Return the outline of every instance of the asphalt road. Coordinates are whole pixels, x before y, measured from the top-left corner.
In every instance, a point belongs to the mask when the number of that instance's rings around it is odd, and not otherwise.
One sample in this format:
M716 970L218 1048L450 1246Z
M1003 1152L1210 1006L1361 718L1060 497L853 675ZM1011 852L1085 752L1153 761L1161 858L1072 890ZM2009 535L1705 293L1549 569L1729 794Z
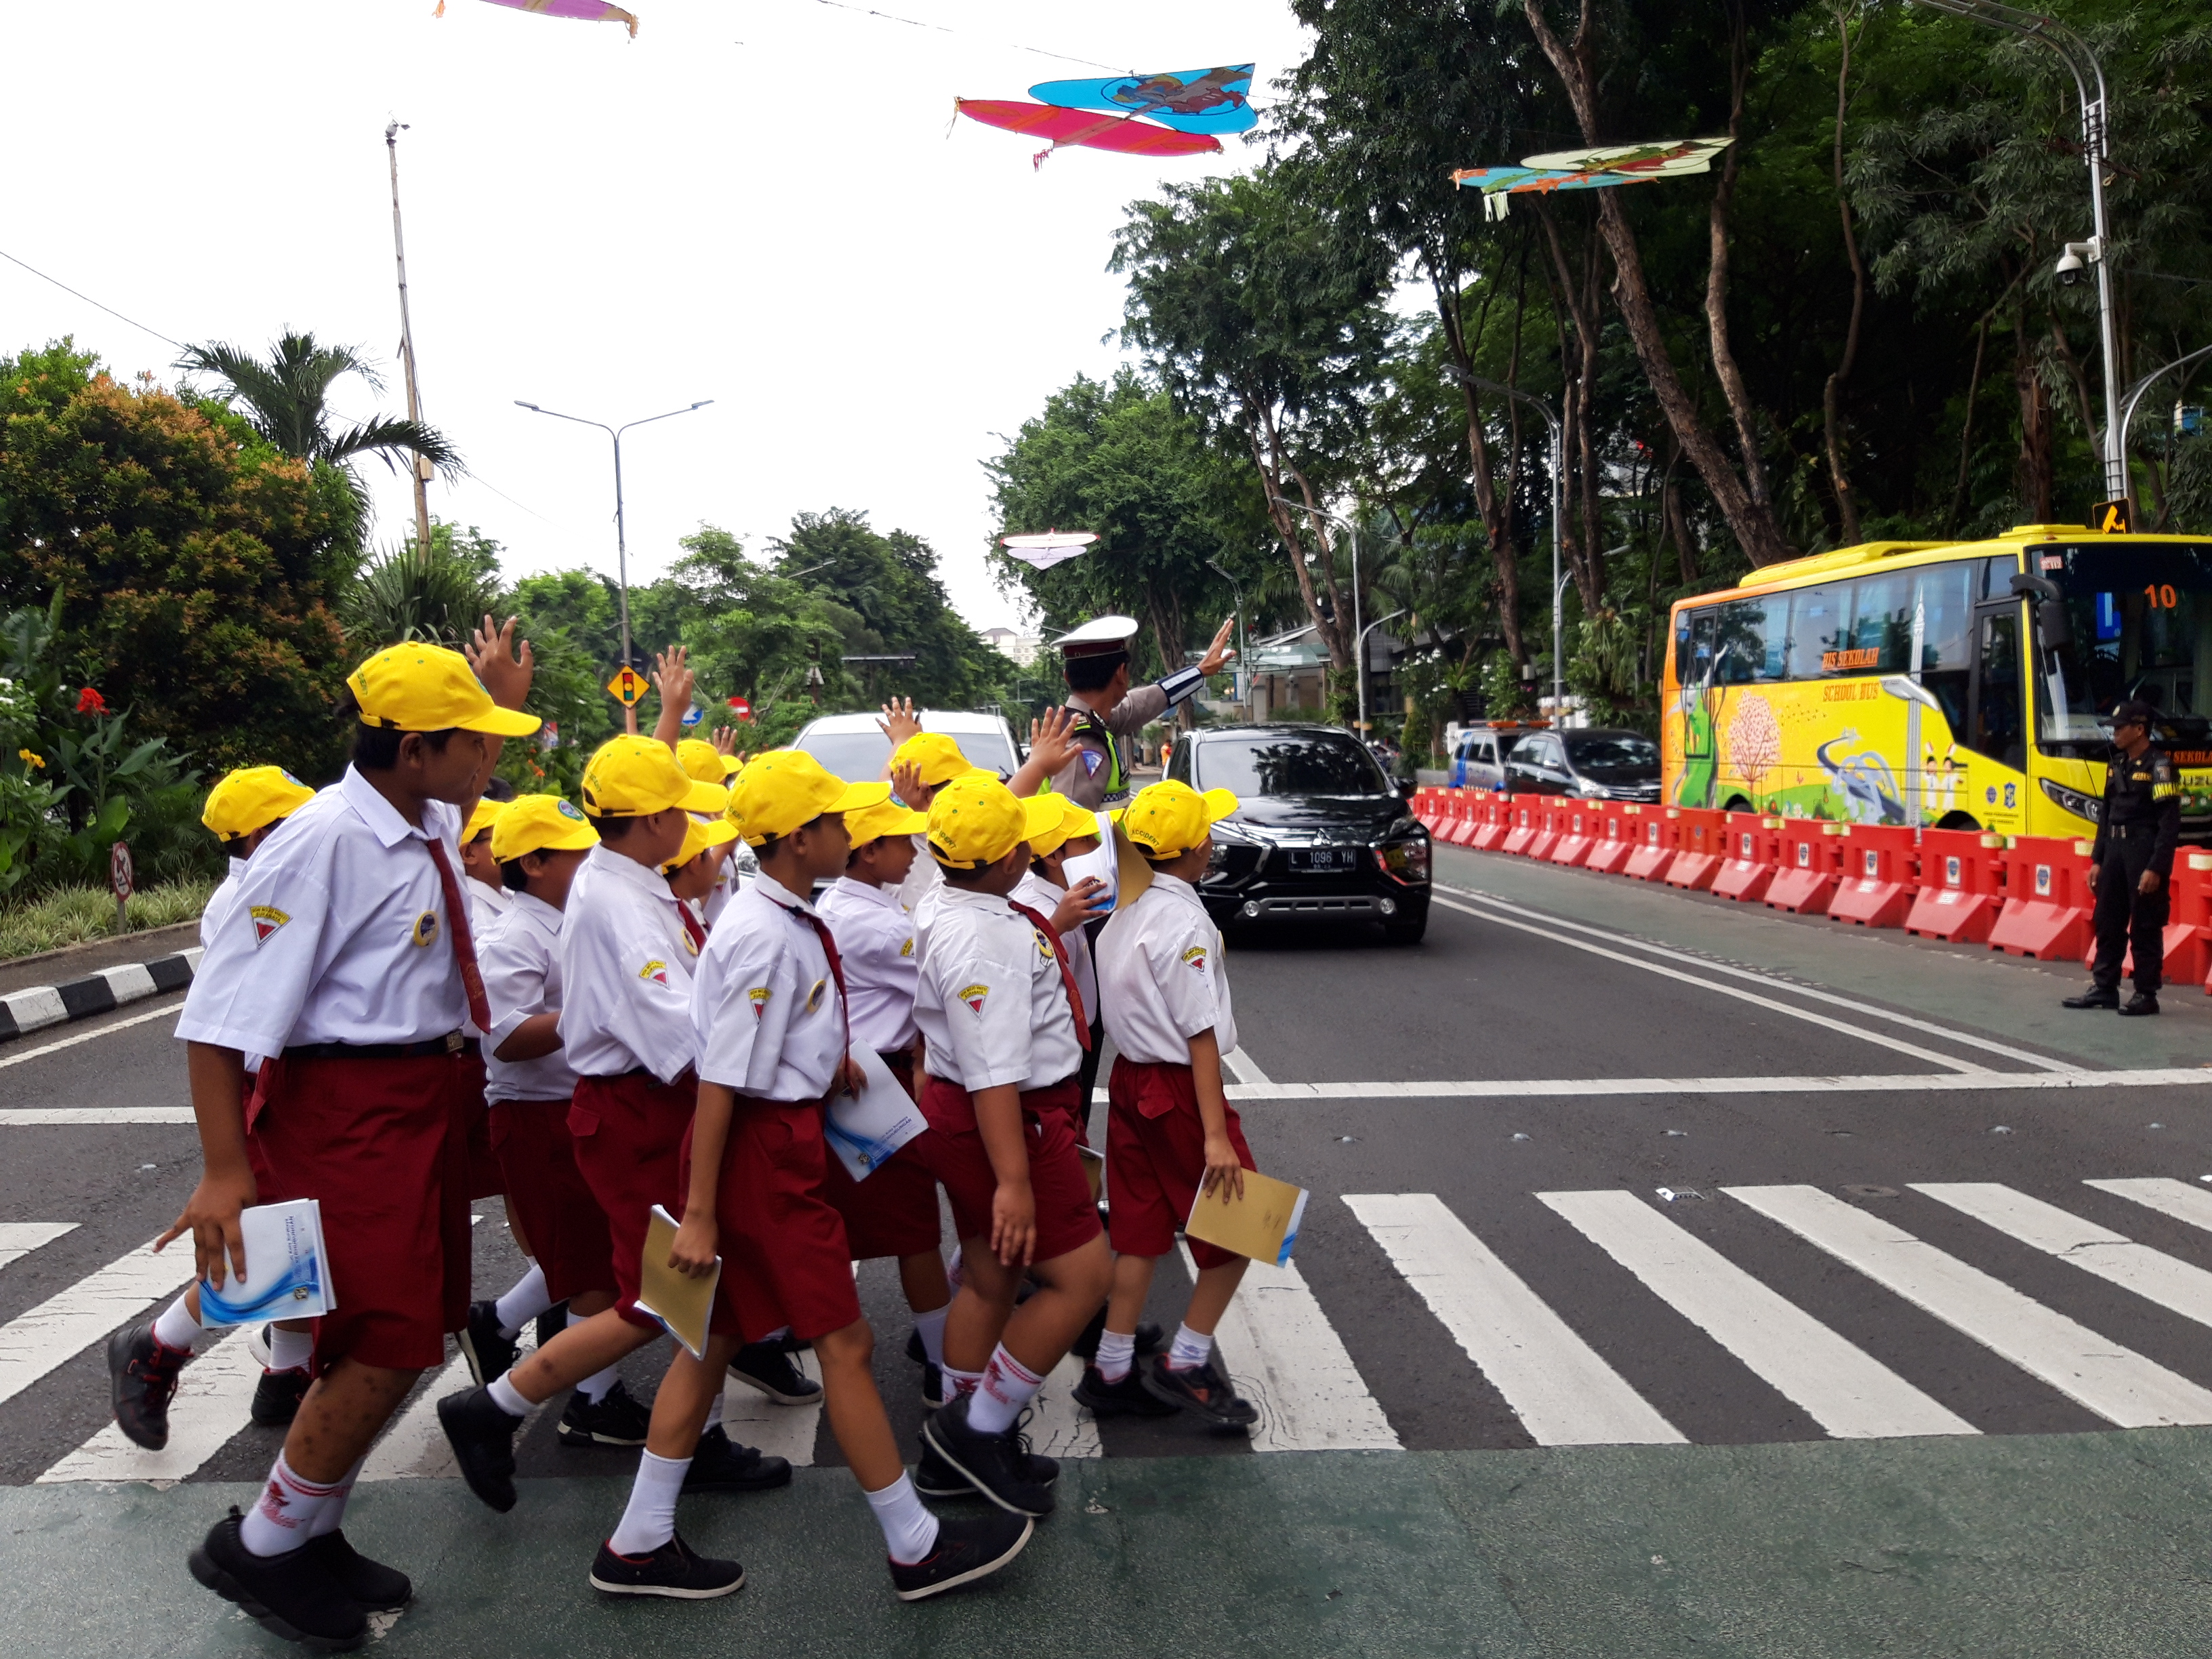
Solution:
M1092 1425L1063 1400L1031 1426L1068 1463L1069 1495L1014 1583L906 1621L864 1577L854 1623L814 1618L775 1577L819 1574L823 1548L872 1574L870 1531L819 1423L732 1391L736 1431L812 1463L793 1492L685 1525L736 1528L763 1591L670 1619L594 1609L580 1581L592 1541L611 1521L634 1453L559 1448L548 1413L525 1433L526 1504L504 1521L476 1509L421 1434L356 1501L362 1528L436 1565L386 1642L427 1651L641 1651L695 1645L701 1627L793 1652L928 1652L1023 1632L1041 1641L1126 1589L1146 1617L1098 1632L1098 1652L1158 1651L1162 1626L1273 1652L2185 1652L2200 1574L2194 1517L2212 1492L2212 999L2183 987L2155 1022L2061 1012L2079 973L1494 858L1445 852L1427 941L1396 949L1364 933L1231 940L1245 1124L1261 1167L1310 1189L1292 1273L1249 1284L1221 1346L1267 1411L1258 1435L1224 1439L1182 1423ZM265 1469L274 1436L238 1424L165 1488L86 1473L107 1413L96 1340L0 1400L0 1524L35 1558L44 1652L163 1641L184 1652L274 1650L173 1572L178 1547ZM0 1388L23 1344L21 1318L130 1253L174 1213L198 1171L188 1123L24 1121L34 1113L173 1115L185 1091L167 1007L147 1005L0 1053L0 1223L76 1224L0 1267ZM909 1437L921 1419L894 1277L878 1262L860 1275L894 1423ZM83 1573L71 1550L122 1537L151 1552L133 1572L167 1588L152 1610ZM520 1267L495 1200L478 1206L478 1286L493 1294ZM1164 1267L1152 1313L1171 1325L1187 1279ZM560 1610L528 1631L499 1608L515 1594ZM659 1359L631 1361L633 1391L651 1389ZM2063 1565L2066 1596L2025 1586Z

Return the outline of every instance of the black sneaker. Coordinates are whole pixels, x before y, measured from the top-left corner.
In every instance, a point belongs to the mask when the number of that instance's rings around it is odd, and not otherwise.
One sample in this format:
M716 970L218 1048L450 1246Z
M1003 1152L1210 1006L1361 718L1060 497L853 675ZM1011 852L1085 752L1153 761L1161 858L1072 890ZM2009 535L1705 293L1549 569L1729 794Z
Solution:
M723 1425L718 1424L701 1435L680 1490L690 1493L720 1492L757 1492L787 1486L792 1480L792 1465L784 1458L766 1454L732 1440Z
M249 1412L251 1422L262 1426L288 1426L294 1419L313 1378L307 1366L281 1371L264 1370L258 1382Z
M906 1357L911 1363L926 1365L929 1363L927 1349L918 1330L911 1330L904 1350Z
M341 1528L311 1539L301 1553L318 1559L347 1595L364 1612L394 1612L404 1607L412 1599L411 1580L404 1573L359 1554L344 1537Z
M1087 1363L1095 1361L1104 1328L1105 1310L1103 1307L1071 1346L1070 1351ZM1162 1327L1151 1322L1140 1322L1134 1330L1135 1352L1139 1357L1151 1355L1160 1351L1165 1340Z
M2156 1016L2160 1011L2156 994L2137 990L2128 1002L2118 1006L2118 1012L2124 1017Z
M2090 991L2076 996L2063 999L2062 1006L2069 1009L2083 1010L2118 1010L2120 1004L2117 988L2093 988Z
M1107 1382L1097 1364L1086 1364L1083 1377L1072 1392L1074 1399L1091 1410L1097 1418L1127 1416L1157 1418L1176 1415L1178 1407L1158 1398L1145 1388L1141 1365L1135 1364L1117 1382Z
M567 1327L568 1304L563 1301L539 1314L535 1320L535 1346L544 1348Z
M1257 1421L1257 1408L1236 1395L1211 1356L1205 1365L1182 1370L1171 1370L1162 1358L1148 1367L1137 1367L1133 1375L1141 1372L1144 1388L1158 1400L1203 1418L1218 1427L1246 1428Z
M772 1340L740 1346L728 1369L739 1381L760 1391L781 1406L800 1406L818 1403L822 1394L821 1385L798 1370L782 1340Z
M589 1575L590 1585L605 1594L695 1600L714 1599L740 1590L745 1581L742 1566L735 1561L700 1558L677 1534L672 1537L649 1555L638 1558L621 1556L603 1542Z
M487 1388L480 1387L448 1395L437 1401L436 1413L469 1489L495 1511L505 1513L515 1505L514 1438L525 1419L509 1415L490 1395Z
M934 1364L925 1364L921 1389L921 1400L926 1411L936 1411L945 1404L951 1395L941 1369Z
M131 1443L150 1450L162 1450L168 1437L168 1413L181 1369L192 1357L191 1351L169 1348L155 1338L153 1322L149 1321L118 1330L110 1338L106 1352L113 1413L118 1426Z
M911 1565L890 1561L890 1569L897 1598L908 1601L918 1601L986 1577L1006 1565L1024 1548L1034 1531L1034 1522L1026 1516L1004 1513L955 1518L940 1516L939 1535L931 1554Z
M518 1351L517 1340L502 1334L495 1301L480 1301L471 1304L464 1327L457 1334L460 1347L466 1358L473 1379L478 1387L485 1386L512 1367Z
M1029 1466L1026 1448L1013 1431L988 1436L970 1429L968 1419L973 1395L961 1395L925 1420L921 1431L923 1443L936 1451L951 1468L965 1477L980 1495L1010 1512L1037 1517L1051 1513L1055 1501L1049 1484L1035 1480Z
M242 1545L240 1512L234 1506L188 1556L189 1571L203 1586L238 1606L272 1633L319 1652L345 1652L362 1646L368 1633L368 1617L331 1574L323 1559L304 1547L271 1557L255 1557Z
M650 1419L650 1408L629 1395L623 1384L618 1378L598 1402L592 1401L580 1389L573 1392L557 1427L559 1443L571 1446L599 1445L641 1446L646 1442Z
M921 1455L911 1478L917 1493L945 1499L983 1496L974 1483L951 1466L925 1437L921 1445ZM1022 1473L1035 1484L1049 1487L1057 1479L1060 1466L1054 1458L1026 1451L1026 1442L1017 1440L1022 1453Z

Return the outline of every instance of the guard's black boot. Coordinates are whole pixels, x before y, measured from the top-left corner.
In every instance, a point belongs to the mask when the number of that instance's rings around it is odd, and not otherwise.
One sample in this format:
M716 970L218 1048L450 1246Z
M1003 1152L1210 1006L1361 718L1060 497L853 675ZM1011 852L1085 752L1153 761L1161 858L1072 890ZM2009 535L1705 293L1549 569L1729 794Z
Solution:
M2094 988L2087 993L2063 1000L2063 1005L2065 1008L2081 1010L2118 1010L2120 1005L2117 988Z
M2154 993L2136 991L2126 1004L2118 1006L2118 1012L2124 1017L2155 1016L2160 1012L2158 998Z

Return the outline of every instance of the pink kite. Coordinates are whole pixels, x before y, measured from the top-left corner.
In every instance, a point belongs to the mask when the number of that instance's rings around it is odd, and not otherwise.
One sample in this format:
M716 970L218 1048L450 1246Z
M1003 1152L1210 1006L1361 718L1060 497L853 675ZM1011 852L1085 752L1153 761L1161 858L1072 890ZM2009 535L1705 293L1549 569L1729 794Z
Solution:
M635 38L639 21L634 15L617 6L603 3L603 0L487 0L490 3L548 15L591 21L617 21L626 24L630 38ZM440 0L434 15L442 16L445 9L444 0Z
M1168 156L1221 151L1220 141L1210 135L1181 132L1119 115L1089 112L1054 106L1019 101L956 99L957 112L989 125L1023 134L1050 138L1053 145L1033 158L1039 167L1053 148L1076 145L1142 156Z

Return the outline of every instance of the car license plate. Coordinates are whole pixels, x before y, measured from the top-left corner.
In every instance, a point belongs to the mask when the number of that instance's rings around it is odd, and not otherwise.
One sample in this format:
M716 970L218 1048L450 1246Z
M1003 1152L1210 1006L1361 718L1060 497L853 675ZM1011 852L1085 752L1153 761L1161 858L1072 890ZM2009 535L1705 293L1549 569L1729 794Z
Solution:
M1292 869L1319 870L1352 869L1356 862L1356 849L1324 848L1292 850L1291 865Z

